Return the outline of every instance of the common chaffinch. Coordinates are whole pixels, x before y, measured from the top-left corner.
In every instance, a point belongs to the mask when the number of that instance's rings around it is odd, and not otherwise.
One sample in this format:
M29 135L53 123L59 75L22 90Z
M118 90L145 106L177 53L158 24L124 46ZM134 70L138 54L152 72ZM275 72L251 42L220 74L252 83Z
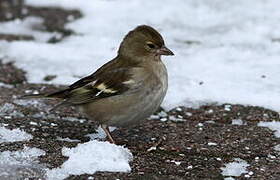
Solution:
M116 57L101 67L94 73L77 81L65 89L60 91L46 94L30 95L27 97L44 98L57 98L63 100L55 108L63 105L72 105L87 116L91 120L97 121L105 132L111 143L115 143L107 126L127 126L144 120L157 110L165 97L168 85L168 76L166 68L161 59L161 55L174 55L172 51L167 48L161 35L152 27L146 25L142 25L137 27L126 35L121 43Z

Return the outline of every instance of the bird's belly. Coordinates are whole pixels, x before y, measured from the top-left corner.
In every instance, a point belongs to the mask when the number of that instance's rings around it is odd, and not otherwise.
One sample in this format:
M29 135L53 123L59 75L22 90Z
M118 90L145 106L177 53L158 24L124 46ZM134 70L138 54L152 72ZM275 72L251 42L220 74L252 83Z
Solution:
M113 118L112 120L114 121L110 122L108 122L120 126L127 126L136 124L144 120L156 111L159 107L162 101L162 96L160 92L156 93L158 94L149 95L141 98L141 95L139 98L140 101L139 102L135 104L131 104L127 109L127 111L132 112L127 114L122 117L119 117L117 121L115 118L115 122Z
M152 89L146 90L141 90L141 92L120 97L117 96L109 98L105 98L99 101L98 101L84 105L80 108L88 117L88 118L92 120L97 121L102 124L106 124L112 126L128 126L136 124L143 120L144 120L148 117L158 109L165 95L166 91L165 87L160 86L160 87Z

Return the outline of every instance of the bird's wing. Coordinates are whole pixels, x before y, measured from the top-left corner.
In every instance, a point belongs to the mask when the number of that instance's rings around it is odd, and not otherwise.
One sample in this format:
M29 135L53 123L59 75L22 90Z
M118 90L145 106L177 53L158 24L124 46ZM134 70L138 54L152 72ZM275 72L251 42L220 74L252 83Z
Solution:
M131 67L121 66L120 68L119 63L115 64L112 62L106 64L99 69L91 75L83 78L79 80L71 85L67 89L49 94L44 97L53 98L59 98L64 99L63 104L77 105L91 102L100 99L122 94L130 89L134 82L131 78L132 78Z
M109 97L121 94L128 90L129 90L129 85L124 82L128 82L130 77L129 70L127 69L116 69L118 70L108 71L110 72L105 72L96 76L90 76L83 79L83 81L77 82L73 84L75 84L74 88L70 90L68 97L66 98L66 102L75 105L87 103L91 102L95 100ZM84 85L84 82L88 83Z

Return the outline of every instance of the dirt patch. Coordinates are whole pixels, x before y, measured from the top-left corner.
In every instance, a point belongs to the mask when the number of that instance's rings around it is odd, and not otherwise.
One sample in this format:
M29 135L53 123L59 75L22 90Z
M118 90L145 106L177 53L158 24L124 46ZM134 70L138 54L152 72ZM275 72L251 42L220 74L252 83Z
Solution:
M78 10L67 10L59 8L47 7L34 7L25 5L23 0L12 0L14 1L6 0L2 0L0 3L0 21L6 21L18 19L21 20L27 17L39 17L43 19L43 26L35 30L51 32L55 32L60 35L55 35L48 40L49 43L56 43L73 34L74 34L74 31L65 27L65 24L73 21L83 16ZM23 35L3 34L0 35L0 39L9 41L20 40L31 40L35 38L28 35Z
M28 40L34 40L33 36L25 35L21 35L5 34L0 34L0 40L5 40L9 42L14 41L26 40L24 41Z
M2 61L0 58L0 82L2 82L8 84L17 84L21 83L26 82L25 72L23 70L16 68L12 62L6 63L2 63Z
M17 18L21 18L23 13L22 14L23 6L23 0L1 0L0 3L0 21L7 21L12 20Z
M25 7L27 11L27 12L25 16L35 16L40 17L44 19L43 26L42 31L55 32L56 32L62 35L60 36L54 36L47 41L50 43L55 43L59 42L66 37L71 35L75 32L65 27L65 24L75 20L81 17L82 15L79 11L75 10L64 10L60 8L49 8L43 7L45 8L27 6Z

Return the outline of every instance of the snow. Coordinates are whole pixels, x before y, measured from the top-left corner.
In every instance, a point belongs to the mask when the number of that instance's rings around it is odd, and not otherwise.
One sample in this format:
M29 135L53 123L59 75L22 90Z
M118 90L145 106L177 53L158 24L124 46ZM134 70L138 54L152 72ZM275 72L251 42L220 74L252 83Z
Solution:
M16 110L16 108L14 104L8 103L6 103L1 106L0 107L0 116L2 116L6 119L11 119L13 117L24 117L24 114L18 110Z
M208 142L207 145L212 146L217 146L217 143L212 142Z
M16 99L12 102L14 103L21 106L30 107L34 107L38 109L44 109L48 108L48 106L40 100L34 99Z
M236 103L261 106L279 111L280 90L278 74L280 43L276 42L280 35L279 30L280 13L278 9L280 2L276 0L267 1L259 0L231 0L227 1L211 0L192 0L188 1L180 0L169 1L165 0L146 1L138 0L131 1L127 0L104 1L62 0L58 1L42 0L27 0L28 5L45 6L57 6L70 9L80 9L85 16L81 19L67 23L67 28L73 29L79 35L74 35L57 44L49 44L44 41L51 34L45 34L37 29L30 29L35 24L40 25L40 19L32 17L20 22L9 22L0 24L1 32L28 34L35 34L35 42L20 41L8 43L4 41L0 42L2 56L8 57L6 61L15 60L17 66L26 70L29 82L40 83L47 74L58 75L55 79L47 83L64 84L69 84L94 71L100 66L116 55L117 48L123 37L128 31L140 24L149 24L159 30L165 38L166 45L175 52L176 56L163 58L168 68L169 74L169 90L163 104L165 108L170 109L180 105L195 107L209 103Z
M96 133L94 133L86 135L87 136L92 140L97 140L95 139L101 140L99 139L104 139L106 138L106 134L102 128L101 127L100 125L96 130ZM115 130L117 128L115 127L109 127L109 131L111 132Z
M31 36L31 35L35 37L36 40L44 42L45 42L52 37L51 36L55 33L51 33L40 31L38 30L43 28L42 22L43 24L43 19L36 17L28 17L21 21L17 19L15 20L2 23L1 24L0 33L5 34L11 34L15 35L22 34ZM32 32L31 29L34 29ZM16 25L16 29L15 27Z
M9 88L13 88L13 86L11 85L0 82L0 87Z
M280 122L273 121L271 122L260 122L259 121L258 126L265 127L269 128L270 130L274 131L274 135L279 138L280 136Z
M235 179L231 177L228 177L224 178L224 180L235 180Z
M180 122L185 121L187 120L183 119L183 117L179 115L177 115L177 117L172 115L170 117L169 115L169 120L173 121L174 122Z
M247 172L246 168L250 165L247 162L239 158L235 158L234 161L235 162L232 162L224 165L226 166L221 168L222 172L222 175L225 176L232 176L237 177L244 173L248 173Z
M280 152L280 144L279 144L275 146L274 149L275 150L279 152Z
M36 179L43 178L45 173L45 168L44 166L39 164L37 159L39 155L40 156L45 154L45 152L39 149L35 148L24 147L24 149L19 151L8 151L0 152L0 179L11 179L9 180L17 179L34 178Z
M93 174L98 171L121 172L130 172L131 169L129 163L132 159L132 155L129 150L123 147L108 143L109 142L100 142L93 140L86 143L80 144L76 147L72 148L63 148L62 153L64 156L69 157L60 168L48 169L37 161L37 157L45 154L44 151L34 148L25 147L22 151L9 152L11 151L0 152L0 179L4 178L9 179L22 176L21 171L33 173L31 174L25 175L30 178L34 176L45 177L50 180L58 180L66 178L70 175ZM5 142L26 141L30 140L32 136L18 129L9 130L4 127L0 127L0 143ZM79 142L79 140L57 137L58 140L70 142Z
M10 130L4 127L1 127L1 124L0 126L0 143L7 142L25 141L27 141L31 139L32 139L32 135L29 134L23 131L24 130L16 129Z
M57 140L61 141L70 142L80 142L80 140L75 139L65 138L57 137Z
M241 119L233 119L232 121L232 125L246 125L246 122L242 122L244 121Z
M70 158L64 162L60 168L56 168L48 171L47 174L48 179L53 180L58 180L63 179L71 175L78 175L87 173L88 174L92 174L98 171L119 172L130 172L131 169L128 163L132 160L132 155L129 150L123 147L114 145L107 142L99 142L94 140L83 144L79 144L76 148L63 148L62 153L65 157L66 156Z

